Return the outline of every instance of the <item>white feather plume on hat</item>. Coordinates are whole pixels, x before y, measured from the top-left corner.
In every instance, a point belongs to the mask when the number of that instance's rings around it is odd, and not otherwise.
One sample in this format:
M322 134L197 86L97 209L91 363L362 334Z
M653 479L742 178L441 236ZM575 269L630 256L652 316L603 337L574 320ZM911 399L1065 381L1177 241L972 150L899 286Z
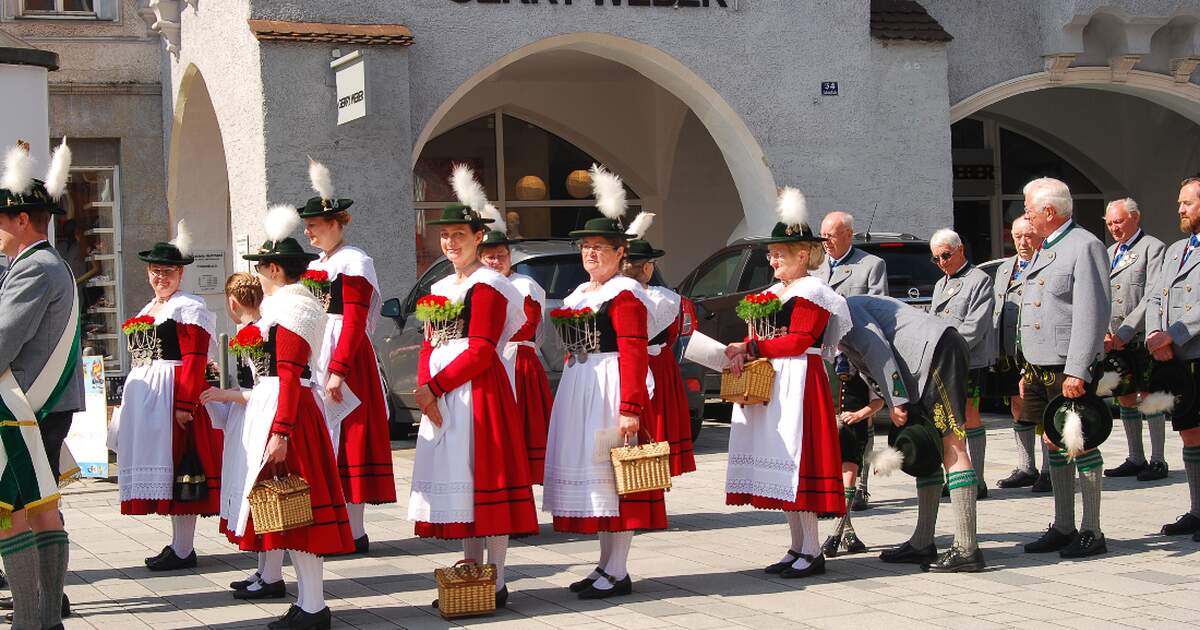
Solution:
M887 447L882 449L876 449L869 454L867 459L875 474L882 476L889 476L896 471L901 469L904 460L904 456L902 452L892 447Z
M72 153L65 136L58 147L54 150L45 180L45 187L51 199L59 199L65 191L68 175L72 160Z
M182 256L186 258L191 256L193 239L191 234L187 227L185 220L182 219L178 221L176 228L176 237L169 242L177 248Z
M1142 414L1149 416L1172 411L1175 405L1175 398L1173 394L1166 392L1154 392L1147 395L1137 407Z
M486 202L481 213L483 219L491 219L492 223L489 225L489 229L503 233L507 233L507 226L505 218L495 205Z
M647 232L652 224L656 214L644 211L639 213L637 217L632 221L626 232L626 234L636 239L644 239Z
M32 159L26 145L19 143L9 149L5 156L4 171L0 179L0 186L17 195L26 195L32 190L33 183L32 170Z
M264 219L264 225L268 239L273 243L289 237L301 225L302 221L294 207L283 204L277 204L270 207Z
M486 191L477 180L473 171L469 165L460 162L454 166L450 182L456 197L462 204L469 207L478 215L482 215L487 203Z
M1083 434L1082 419L1074 408L1070 408L1066 410L1062 438L1063 442L1062 446L1067 451L1069 458L1073 458L1083 453L1085 441Z
M626 192L620 177L610 172L598 164L593 164L590 170L592 190L596 200L596 206L604 216L610 219L620 221L627 209Z
M806 198L799 189L792 187L784 187L778 195L776 211L782 223L788 226L807 224L807 209Z
M1106 371L1099 380L1097 386L1097 395L1103 397L1110 396L1116 388L1121 383L1121 378L1119 373L1114 371Z
M329 200L334 198L335 191L330 170L323 164L309 157L309 176L311 185L314 191L323 199Z

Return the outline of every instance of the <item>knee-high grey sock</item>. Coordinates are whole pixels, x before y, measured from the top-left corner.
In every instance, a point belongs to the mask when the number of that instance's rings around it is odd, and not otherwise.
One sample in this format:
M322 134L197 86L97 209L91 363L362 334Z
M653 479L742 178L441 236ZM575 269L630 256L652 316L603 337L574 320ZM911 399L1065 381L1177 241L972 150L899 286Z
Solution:
M1144 465L1146 462L1142 437L1142 415L1137 408L1120 406L1120 416L1124 429L1129 452L1128 460L1135 464Z
M857 482L857 487L864 495L868 493L869 464L866 460L866 454L871 453L873 449L875 433L874 428L874 423L870 417L864 421L867 422L867 431L866 446L864 450L864 456L863 460L860 464L860 472Z
M64 582L68 566L69 546L67 533L63 530L55 530L35 533L38 559L38 580L40 588L40 606L41 628L54 627L62 622L61 612Z
M966 435L969 454L971 458L976 480L978 485L986 485L984 481L984 468L986 453L986 443L987 435L984 426L966 430Z
M843 534L847 532L852 534L856 532L852 523L850 505L852 502L856 490L852 487L845 488L846 512L840 520L835 535L839 540Z
M1151 446L1151 461L1160 462L1165 462L1165 432L1166 418L1164 414L1160 413L1144 417L1148 426L1149 430Z
M1054 527L1061 533L1068 534L1075 531L1074 500L1075 482L1075 469L1068 460L1064 450L1052 450L1050 454L1050 475L1053 488L1054 504L1055 508Z
M937 516L943 482L943 475L939 472L929 476L918 478L916 482L918 499L918 515L916 527L909 543L917 549L922 549L934 543Z
M1034 459L1034 452L1035 426L1026 424L1018 423L1014 425L1014 434L1017 446L1018 460L1018 469L1023 472L1032 474L1036 474L1037 470Z
M1043 440L1038 440L1041 444L1042 462L1040 471L1043 473L1048 473L1048 468L1050 461L1050 450L1048 444Z
M1185 446L1183 449L1183 457L1190 495L1190 513L1200 519L1200 446L1189 447Z
M954 544L969 554L973 553L977 549L976 534L976 525L977 481L974 468L949 473L948 482L952 505L955 515L956 527Z
M0 556L3 560L6 571L13 602L14 614L13 629L31 630L42 627L38 575L39 560L34 533L27 531L0 541Z
M1093 532L1098 535L1102 533L1100 525L1100 508L1103 476L1102 474L1103 460L1099 449L1085 453L1075 460L1080 478L1082 493L1083 515L1081 530Z

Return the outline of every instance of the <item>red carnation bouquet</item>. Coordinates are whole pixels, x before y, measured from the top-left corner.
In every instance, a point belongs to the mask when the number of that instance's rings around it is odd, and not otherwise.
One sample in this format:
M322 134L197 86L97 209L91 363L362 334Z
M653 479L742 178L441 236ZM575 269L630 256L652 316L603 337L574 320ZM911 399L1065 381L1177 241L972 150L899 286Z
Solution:
M782 303L779 297L772 292L767 291L759 294L748 294L736 305L735 312L740 319L748 321L773 315L782 309Z
M426 322L444 322L456 319L460 316L466 304L460 302L453 302L444 296L431 294L420 298L416 304L416 315L419 321Z
M553 323L570 323L590 320L595 318L595 313L590 307L586 307L579 309L573 309L565 307L561 307L550 310L549 316Z
M266 342L259 328L255 325L247 325L240 330L229 342L230 351L237 356L241 357L254 358L264 355Z
M308 270L303 273L300 280L301 284L315 294L320 294L317 292L329 291L331 283L328 272L321 270Z
M136 333L146 332L152 330L155 326L155 318L150 316L138 316L126 320L122 325L122 332L127 335L132 335Z

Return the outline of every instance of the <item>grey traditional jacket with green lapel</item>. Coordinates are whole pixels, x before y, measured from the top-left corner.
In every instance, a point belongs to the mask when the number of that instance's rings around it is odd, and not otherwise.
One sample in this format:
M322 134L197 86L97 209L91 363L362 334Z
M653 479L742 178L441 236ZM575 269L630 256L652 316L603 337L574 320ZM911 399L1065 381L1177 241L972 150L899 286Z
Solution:
M1145 294L1155 281L1161 268L1166 248L1164 242L1140 230L1131 241L1130 246L1111 269L1109 276L1110 292L1112 298L1109 331L1127 343L1141 336L1144 332ZM1110 262L1115 259L1120 244L1113 244L1108 250Z
M1145 330L1147 335L1157 331L1166 331L1170 336L1175 357L1186 360L1200 359L1200 284L1200 251L1193 250L1183 262L1183 255L1190 236L1170 245L1165 252L1161 273L1147 294L1145 308Z
M951 277L944 276L935 283L930 309L932 314L946 321L956 328L968 344L969 352L969 369L986 368L995 360L993 313L992 279L987 273L968 263Z
M887 296L851 296L846 299L854 326L841 340L839 348L857 369L878 385L884 401L890 408L919 400L932 364L935 349L944 332L952 327L947 321Z
M1107 279L1109 262L1104 245L1092 234L1072 222L1071 226L1054 240L1045 242L1027 271L1020 313L1020 349L1025 359L1035 366L1064 366L1065 374L1091 381L1090 367L1102 353L1103 340L1110 318L1110 294Z
M853 246L843 262L832 268L828 255L814 274L824 280L840 295L847 297L855 295L872 295L887 296L888 292L886 266L884 260Z
M1016 358L1017 354L1016 342L1021 301L1024 289L1025 269L1014 279L1014 269L1018 267L1019 257L1015 255L1003 260L996 270L993 282L993 341L995 358L1005 357Z

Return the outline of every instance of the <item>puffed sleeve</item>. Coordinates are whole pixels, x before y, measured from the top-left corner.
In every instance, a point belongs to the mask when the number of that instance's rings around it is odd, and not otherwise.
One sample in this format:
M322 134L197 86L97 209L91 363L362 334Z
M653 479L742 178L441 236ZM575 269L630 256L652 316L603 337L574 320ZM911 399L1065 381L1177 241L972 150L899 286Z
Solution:
M343 320L340 336L330 359L329 371L344 377L348 376L355 356L367 339L366 330L371 299L374 289L365 277L342 274Z
M648 366L647 310L644 304L629 291L622 291L609 303L609 312L615 332L618 354L620 381L620 414L640 417L647 399L646 378Z
M296 420L297 409L302 388L300 379L308 362L311 350L308 343L303 338L283 326L275 325L276 363L279 380L279 392L277 409L270 432L288 436Z
M477 283L468 292L469 307L468 336L468 347L435 376L427 381L434 395L440 396L465 384L490 366L492 360L497 360L496 347L505 325L507 300L499 291L484 283Z
M177 323L176 328L183 365L177 367L174 410L192 414L197 406L199 394L208 387L205 378L205 371L207 363L207 352L210 339L209 335L200 325Z
M790 320L787 334L768 340L758 340L753 344L755 357L776 358L799 356L819 342L829 318L829 312L804 298L796 297Z

